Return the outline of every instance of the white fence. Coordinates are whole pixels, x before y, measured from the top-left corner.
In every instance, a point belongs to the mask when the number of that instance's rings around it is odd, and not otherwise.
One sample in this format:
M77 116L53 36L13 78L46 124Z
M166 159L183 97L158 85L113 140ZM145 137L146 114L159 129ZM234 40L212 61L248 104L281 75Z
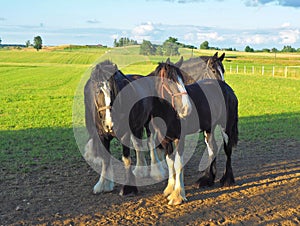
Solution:
M224 65L225 71L226 73L231 74L248 74L259 75L274 76L285 77L300 78L300 66L282 66L262 65L242 65L238 64L234 65L235 64L226 64L228 65Z

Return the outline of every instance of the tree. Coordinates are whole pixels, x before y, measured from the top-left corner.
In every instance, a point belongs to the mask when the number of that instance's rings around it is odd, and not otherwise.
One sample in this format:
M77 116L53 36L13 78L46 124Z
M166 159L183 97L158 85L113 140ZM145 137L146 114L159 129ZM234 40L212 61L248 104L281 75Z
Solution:
M296 52L296 49L289 45L286 46L285 45L281 51L284 52Z
M114 39L114 47L118 47L119 46L117 40L118 39Z
M262 51L263 52L271 52L271 50L267 48L263 48Z
M173 37L170 37L165 41L173 43L178 44L178 41L177 43L178 39Z
M205 41L201 43L200 48L201 49L209 49L209 42L207 41Z
M38 52L41 48L42 50L42 38L40 36L36 36L37 37L34 37L33 46Z
M179 46L177 43L171 42L168 40L167 40L163 43L163 47L164 55L169 56L179 55L179 50L178 52Z
M249 46L246 46L245 48L245 52L254 52L254 49Z
M140 54L143 55L155 55L156 51L156 49L154 45L149 41L145 40L144 39L140 47Z
M128 37L121 37L119 40L115 39L114 40L114 44L113 42L114 47L120 47L132 45L136 45L138 44L136 40L129 39Z
M30 40L27 40L25 44L27 48L31 45Z
M161 46L157 46L156 51L156 55L164 56L163 55L163 50Z
M0 46L2 42L2 41L1 37L0 40Z

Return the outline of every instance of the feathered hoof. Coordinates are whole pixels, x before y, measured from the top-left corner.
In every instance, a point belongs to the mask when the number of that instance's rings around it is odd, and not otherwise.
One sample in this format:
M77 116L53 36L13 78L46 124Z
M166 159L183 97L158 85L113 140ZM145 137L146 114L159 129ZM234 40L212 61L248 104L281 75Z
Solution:
M123 185L119 194L119 195L124 196L129 196L133 195L134 196L138 194L138 190L136 186L127 185Z
M221 186L225 187L229 187L234 185L235 183L235 182L234 178L232 174L228 174L228 175L225 174L221 179L221 181L220 179Z
M180 192L176 191L175 191L170 195L169 195L167 199L169 200L168 205L178 205L186 201L187 201L186 197L180 194Z
M200 188L205 187L209 187L214 185L214 180L211 178L206 176L202 176L204 177L199 178L196 182L194 186Z
M172 186L168 185L165 189L163 193L164 196L166 197L170 195L171 195L174 190L174 186Z

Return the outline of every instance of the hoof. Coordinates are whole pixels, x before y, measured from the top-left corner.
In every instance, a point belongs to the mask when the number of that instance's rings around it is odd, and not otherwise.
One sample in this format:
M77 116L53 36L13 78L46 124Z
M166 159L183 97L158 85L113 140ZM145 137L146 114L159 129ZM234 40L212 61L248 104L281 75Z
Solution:
M168 195L169 197L170 193L171 195L174 190L174 186L172 186L168 185L165 189L163 193L166 198Z
M114 182L106 179L104 180L105 181L99 182L94 186L93 191L94 194L105 193L107 193L113 191L114 187Z
M213 179L206 176L204 176L200 178L196 181L195 186L196 187L200 188L203 187L207 187L207 186L209 187L214 185L214 181Z
M121 190L119 194L119 195L123 196L136 195L137 195L138 191L137 187L136 186L124 185L123 185Z
M229 175L229 176L225 174L221 179L220 181L221 185L221 186L225 187L229 187L234 185L235 183L235 181L233 175Z
M169 195L167 199L169 200L168 205L178 205L182 203L183 202L187 201L186 197L180 194L180 192L175 191L170 195Z

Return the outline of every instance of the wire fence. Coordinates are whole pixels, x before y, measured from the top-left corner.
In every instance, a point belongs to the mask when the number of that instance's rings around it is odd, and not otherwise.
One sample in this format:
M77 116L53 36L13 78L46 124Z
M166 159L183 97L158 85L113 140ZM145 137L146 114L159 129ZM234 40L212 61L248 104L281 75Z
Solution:
M267 76L291 78L299 78L300 80L300 66L283 66L263 65L243 65L239 64L233 65L235 64L226 64L228 65L224 65L224 66L226 73L231 74L248 74Z

